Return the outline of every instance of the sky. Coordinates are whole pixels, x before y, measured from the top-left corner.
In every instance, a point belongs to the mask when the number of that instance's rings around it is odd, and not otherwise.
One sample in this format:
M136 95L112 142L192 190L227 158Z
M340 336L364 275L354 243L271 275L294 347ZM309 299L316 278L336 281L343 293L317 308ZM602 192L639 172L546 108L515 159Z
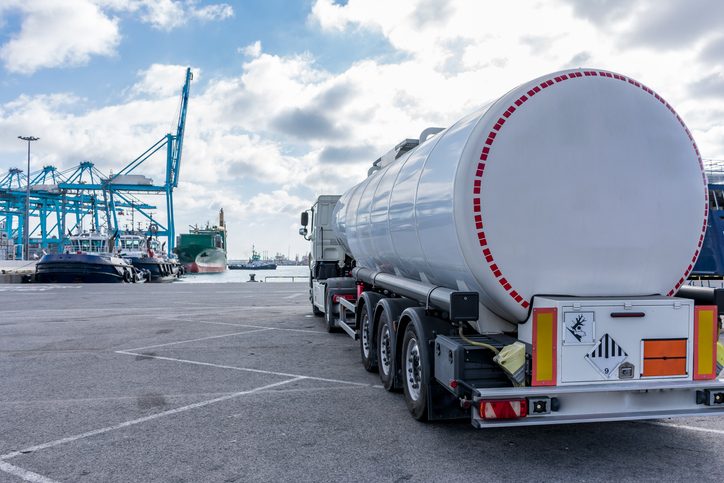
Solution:
M606 69L637 79L662 95L686 121L704 157L724 160L724 3L720 0L523 0L512 2L477 0L254 0L219 2L197 0L0 0L0 179L13 167L26 169L27 146L18 135L40 137L31 147L31 173L51 164L63 172L89 160L104 174L118 171L174 129L186 67L193 72L178 188L173 192L176 233L187 231L189 225L215 223L223 207L228 229L230 259L248 258L252 250L294 257L309 252L309 244L298 235L299 216L321 194L341 194L364 179L372 162L406 138L416 138L428 126L446 127L522 83L559 70L578 67ZM136 171L163 185L166 163L164 155L152 157ZM157 196L143 199L156 207L160 220L165 220L165 198Z

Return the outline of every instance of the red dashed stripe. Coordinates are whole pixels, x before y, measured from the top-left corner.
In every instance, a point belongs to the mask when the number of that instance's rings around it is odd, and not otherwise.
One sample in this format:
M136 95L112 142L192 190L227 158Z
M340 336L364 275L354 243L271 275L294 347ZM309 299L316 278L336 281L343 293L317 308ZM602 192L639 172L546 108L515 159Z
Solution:
M690 132L681 118L672 107L664 99L651 89L634 80L618 74L614 74L602 71L584 71L566 74L544 81L513 102L498 120L489 134L480 157L480 161L487 161L492 146L497 135L510 116L528 100L542 90L569 79L585 77L606 77L626 82L645 91L661 102L676 118L684 129L692 144L694 150L697 155L705 187L705 195L706 199L702 232L698 245L701 249L708 220L708 200L707 183L703 163L697 146ZM526 310L531 304L521 296L502 275L487 244L481 214L475 214L475 221L479 242L486 260L495 277L512 298ZM480 213L481 207L479 195L481 191L481 179L474 179L473 193L479 197L474 197L473 209L475 213ZM690 265L673 290L666 295L673 296L691 272L700 251L697 249ZM479 163L476 172L476 178L483 178L485 163Z

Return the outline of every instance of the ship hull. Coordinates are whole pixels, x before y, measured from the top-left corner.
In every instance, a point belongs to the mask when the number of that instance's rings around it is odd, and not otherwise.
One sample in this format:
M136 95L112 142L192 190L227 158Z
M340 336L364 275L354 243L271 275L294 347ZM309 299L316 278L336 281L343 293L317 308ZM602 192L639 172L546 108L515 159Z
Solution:
M112 263L98 256L81 254L52 254L43 256L36 266L36 281L42 283L130 283L134 276L132 267Z
M247 264L242 264L240 265L229 265L228 269L239 270L275 270L278 266L275 264L263 265L259 265L255 266Z
M179 261L186 269L190 273L218 273L226 270L227 260L225 251L218 248L200 245L190 245L173 248L173 252L178 256Z
M222 272L226 270L226 266L219 266L219 265L200 262L195 262L190 264L184 264L184 265L190 273L215 273Z

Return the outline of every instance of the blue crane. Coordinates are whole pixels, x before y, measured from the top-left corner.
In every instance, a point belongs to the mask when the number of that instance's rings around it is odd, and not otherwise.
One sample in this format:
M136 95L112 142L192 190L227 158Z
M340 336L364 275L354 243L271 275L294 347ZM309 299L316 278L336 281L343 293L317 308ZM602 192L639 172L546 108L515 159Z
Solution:
M150 148L109 179L105 186L110 194L111 206L115 208L115 196L127 202L129 200L120 193L124 192L162 192L166 193L167 222L164 226L143 210L136 207L137 211L154 223L158 226L158 235L168 237L167 249L169 256L175 244L175 226L173 204L173 189L178 186L182 151L188 105L190 84L194 77L189 66L186 72L178 116L178 122L175 134L167 134ZM165 184L161 187L155 186L124 184L117 183L120 181L164 146L167 148L167 164ZM114 210L114 224L117 223Z
M30 236L40 231L34 242L44 249L54 244L59 251L70 232L81 227L85 217L90 216L96 229L104 226L109 234L118 230L117 209L130 208L145 217L158 227L157 235L167 237L168 254L175 245L175 230L173 208L173 189L178 186L180 166L189 96L190 81L194 79L191 69L187 68L181 98L176 131L168 134L113 176L106 177L89 161L84 161L76 168L60 172L53 166L46 166L40 171L25 175L21 169L13 168L4 176L0 175L0 228L11 238L21 240L23 236L25 189L29 179L31 188L28 218L39 218L36 226L30 229ZM134 170L166 145L166 178L163 186L154 185L147 177L130 175ZM162 194L166 194L167 221L165 225L154 219L150 211L157 208L143 202L134 195L139 194ZM66 226L66 215L75 215L75 222L71 227ZM48 228L48 218L55 214L55 224Z

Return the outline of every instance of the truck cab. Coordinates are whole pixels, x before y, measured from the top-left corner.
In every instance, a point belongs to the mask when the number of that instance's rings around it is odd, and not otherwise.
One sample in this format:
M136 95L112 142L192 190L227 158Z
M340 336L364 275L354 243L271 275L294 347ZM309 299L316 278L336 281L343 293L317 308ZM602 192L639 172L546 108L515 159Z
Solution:
M351 267L351 261L338 241L334 234L332 226L334 209L341 195L321 195L310 209L302 213L300 233L306 240L311 241L311 252L309 257L310 279L310 300L315 315L325 315L328 330L333 331L337 328L334 315L339 313L338 304L339 296L350 297L354 295L355 289L354 281L346 275Z

